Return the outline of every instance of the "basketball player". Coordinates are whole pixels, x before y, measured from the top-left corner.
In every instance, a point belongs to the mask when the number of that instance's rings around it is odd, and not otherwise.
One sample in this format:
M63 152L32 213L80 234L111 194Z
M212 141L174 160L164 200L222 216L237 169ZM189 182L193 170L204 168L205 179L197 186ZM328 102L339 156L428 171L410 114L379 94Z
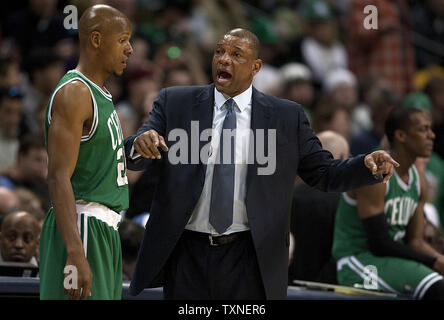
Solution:
M417 299L444 299L444 284L442 275L444 274L444 256L427 244L423 237L424 223L424 205L426 198L425 176L419 174L414 164L416 157L429 157L433 149L434 134L431 128L432 123L430 115L426 110L409 107L396 107L389 115L385 124L386 135L390 144L389 153L400 165L386 184L379 184L344 193L340 201L336 216L333 248L332 253L337 262L337 270L338 284L343 285L361 287L411 296Z
M64 75L50 98L47 109L45 125L46 141L49 155L48 172L49 189L53 206L49 211L44 222L41 237L40 254L40 299L120 299L122 287L122 270L120 241L117 229L120 222L119 212L128 208L128 186L121 128L110 94L104 86L105 80L112 74L121 75L126 66L126 61L133 51L130 43L131 27L128 18L118 10L105 5L97 5L86 9L79 22L80 57L78 66Z

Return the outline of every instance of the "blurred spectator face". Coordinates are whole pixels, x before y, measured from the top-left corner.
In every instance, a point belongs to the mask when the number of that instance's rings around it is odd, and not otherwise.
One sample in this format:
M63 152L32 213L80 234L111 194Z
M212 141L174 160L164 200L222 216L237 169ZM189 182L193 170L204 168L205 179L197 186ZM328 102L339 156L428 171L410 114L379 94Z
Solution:
M316 106L314 114L314 127L317 132L325 131L329 130L338 133L343 136L347 140L349 140L350 130L350 116L348 112L344 107L335 105L325 102L324 102Z
M134 68L145 65L147 63L150 51L150 47L148 43L144 39L140 38L136 38L131 41L131 42L133 49L134 53L133 53L128 61L128 70L132 70Z
M8 215L4 220L1 227L0 240L0 247L3 260L11 262L29 262L32 257L36 255L39 242L39 234L38 223L35 217L29 213L21 211Z
M3 72L0 75L0 86L8 88L15 87L20 87L22 82L22 75L19 68L19 64L16 62L11 60L7 62L5 62L5 63Z
M335 43L337 35L335 23L331 20L324 20L310 23L310 33L313 38L325 46L329 47Z
M346 110L342 109L338 109L334 114L329 124L327 124L326 129L331 130L340 134L346 138L347 139L349 138L350 132L350 118L349 114Z
M48 163L47 153L45 148L31 148L27 153L18 155L18 165L24 177L31 181L35 180L46 179L47 175L47 161Z
M0 215L6 213L19 205L19 199L15 193L13 191L1 186L0 187Z
M164 87L179 86L184 86L191 85L193 84L192 77L189 71L184 69L172 69L167 75L164 83Z
M345 83L341 83L343 84L340 84L334 89L329 93L334 104L343 105L347 110L352 111L352 110L356 105L358 101L358 94L357 89L355 86Z
M332 153L334 159L345 159L349 158L350 152L348 143L344 137L336 132L328 130L327 131L323 131L317 134L317 136L320 141L322 145L323 149L327 150Z
M288 85L285 94L288 99L296 102L306 107L310 107L312 105L314 97L314 91L313 87L311 83L307 81L297 81Z
M434 123L441 123L444 119L444 79L435 77L431 79L427 85L426 92L429 96L433 106L433 111L432 111L434 119L433 118Z
M143 102L145 97L150 93L159 91L159 84L153 79L146 77L130 82L128 86L129 93L132 106L134 107L138 114L144 114L145 111L143 109L144 107Z
M136 133L138 126L138 118L136 114L133 110L129 110L124 108L120 108L116 110L120 123L122 131L123 137L126 138Z
M58 61L42 69L34 71L34 78L33 83L38 85L37 86L42 92L42 93L47 95L51 94L64 74L65 73L63 62Z
M41 18L50 18L55 12L57 8L57 4L58 0L30 0L30 6L33 12Z
M0 128L1 134L7 137L13 137L17 135L18 129L22 116L22 100L17 98L4 97L0 102Z
M144 113L142 119L140 120L142 120L140 125L141 125L146 122L152 110L154 101L157 97L158 95L158 91L154 91L147 94L144 99L143 106Z

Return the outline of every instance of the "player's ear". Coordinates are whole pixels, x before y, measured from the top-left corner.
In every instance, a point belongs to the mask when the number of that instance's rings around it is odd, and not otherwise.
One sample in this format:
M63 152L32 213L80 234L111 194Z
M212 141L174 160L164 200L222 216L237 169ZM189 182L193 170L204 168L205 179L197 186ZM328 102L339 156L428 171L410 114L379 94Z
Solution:
M395 139L401 142L405 142L406 140L406 134L404 130L397 129L396 131L395 129L394 135Z
M94 47L92 48L96 48L100 47L101 41L101 35L98 31L93 31L91 34L90 39L91 45Z

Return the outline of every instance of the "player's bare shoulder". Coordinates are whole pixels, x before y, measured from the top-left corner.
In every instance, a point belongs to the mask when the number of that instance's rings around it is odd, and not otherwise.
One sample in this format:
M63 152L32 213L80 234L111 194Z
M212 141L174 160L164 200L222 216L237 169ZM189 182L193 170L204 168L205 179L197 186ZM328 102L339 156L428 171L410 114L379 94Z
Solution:
M86 84L79 80L73 80L65 85L57 91L53 99L52 114L54 116L66 116L70 118L79 118L85 120L93 118L93 108L90 90Z

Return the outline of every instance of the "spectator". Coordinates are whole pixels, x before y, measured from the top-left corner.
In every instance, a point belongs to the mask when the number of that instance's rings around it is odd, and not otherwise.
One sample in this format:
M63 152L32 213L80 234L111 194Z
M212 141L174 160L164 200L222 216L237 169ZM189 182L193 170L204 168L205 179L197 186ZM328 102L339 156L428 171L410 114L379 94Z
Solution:
M145 113L144 106L143 102L146 95L152 92L158 92L160 89L160 85L153 76L153 70L145 68L140 68L132 71L128 76L128 95L126 99L119 102L116 106L116 110L120 113L125 113L132 117L136 116L138 120L142 118ZM126 109L125 111L120 109Z
M390 91L390 87L387 81L381 77L375 76L370 76L359 79L359 101L353 111L351 115L352 120L351 127L351 131L352 137L354 137L365 131L371 130L373 125L371 115L371 105L373 101L374 103L375 96L379 95L381 91Z
M120 235L122 251L122 262L123 280L131 280L133 275L139 249L143 239L144 232L144 228L138 224L130 220L126 219L121 222L118 230Z
M65 29L63 21L64 17L61 11L57 11L58 0L30 0L27 7L8 15L3 23L3 34L5 39L10 39L19 50L23 58L35 48L40 46L49 47L53 47L61 40L71 37L67 29Z
M353 137L351 140L350 146L352 155L356 155L369 152L376 149L379 146L384 135L384 124L388 114L394 106L398 105L399 100L393 93L382 86L376 88L369 98L368 101L370 108L372 123L371 129L362 131L361 133Z
M415 32L414 36L415 50L416 64L418 68L424 68L433 65L444 65L444 29L442 26L444 22L444 5L443 1L429 0L424 1L416 1L412 9L412 26Z
M288 63L280 68L281 75L283 82L283 88L282 97L286 99L294 101L302 105L310 120L312 111L314 99L314 88L312 82L312 76L311 72L308 67L303 64L297 63Z
M329 103L342 106L350 113L352 113L358 101L358 95L357 80L355 76L349 70L345 69L335 69L330 71L326 74L323 82L323 86L324 94L327 94Z
M22 84L22 75L20 69L19 63L14 58L10 57L0 58L0 87L13 88L20 88Z
M1 186L0 187L0 217L1 217L9 212L13 209L19 206L19 199L15 192L5 187Z
M180 86L193 85L194 83L192 75L188 69L185 65L181 65L181 66L174 67L166 69L164 78L163 87Z
M336 283L335 263L331 260L331 250L332 246L335 214L341 193L324 193L305 184L301 183L294 188L291 219L291 232L294 237L294 242L293 261L289 268L289 283L291 286L293 280L317 281L331 283ZM317 135L321 142L324 149L329 150L335 159L347 159L349 156L349 147L347 142L343 136L331 131L322 131Z
M347 44L350 70L359 78L370 76L378 76L387 79L394 93L401 97L412 89L413 85L413 74L415 70L414 51L412 41L409 17L410 13L406 0L389 1L383 0L364 0L360 1L351 1L347 31ZM372 5L376 7L378 11L378 29L369 29L364 26L364 21L366 17L363 9L368 5Z
M262 62L262 66L258 73L253 80L253 85L257 90L274 95L280 95L282 90L282 81L280 71L274 64L278 54L280 44L277 32L273 26L273 21L265 17L262 16L255 19L251 22L251 31L257 35L260 41L259 50Z
M334 15L328 2L324 0L303 0L300 10L302 15L307 22L307 36L302 40L300 49L303 61L309 66L313 73L313 77L316 84L322 84L325 74L335 69L342 68L347 68L348 64L347 53L344 46L339 40L337 27Z
M29 212L18 210L11 213L5 216L1 225L0 242L0 260L7 262L23 262L38 265L36 257L38 252L40 228L37 219L31 214Z
M196 40L206 55L210 56L213 53L214 39L217 39L228 30L237 27L246 27L248 22L247 19L247 14L239 1L228 0L214 1L198 0L192 9L192 13L190 19L190 26L192 31L192 35ZM203 29L207 32L202 32Z
M22 117L22 95L14 88L0 88L0 166L0 170L4 169L15 162L19 144L19 127Z
M64 67L62 59L50 48L46 48L40 47L31 52L26 62L30 81L29 86L25 91L23 106L23 109L27 126L30 132L35 133L38 131L38 126L35 120L36 114L40 105L47 103L52 92L54 90L64 73Z
M433 106L432 110L433 122L433 128L436 135L434 150L441 158L444 158L444 76L432 76L425 86L424 91L430 99Z
M313 128L315 132L319 132L329 130L333 131L340 134L348 140L350 133L350 115L348 110L344 106L331 104L327 101L327 97L323 97L315 108L313 118Z
M47 174L47 154L44 142L40 137L34 136L25 136L20 142L17 160L14 165L0 175L0 185L8 188L14 190L19 187L24 187L37 194L42 202L44 211L48 210L50 206L49 194L46 180Z

